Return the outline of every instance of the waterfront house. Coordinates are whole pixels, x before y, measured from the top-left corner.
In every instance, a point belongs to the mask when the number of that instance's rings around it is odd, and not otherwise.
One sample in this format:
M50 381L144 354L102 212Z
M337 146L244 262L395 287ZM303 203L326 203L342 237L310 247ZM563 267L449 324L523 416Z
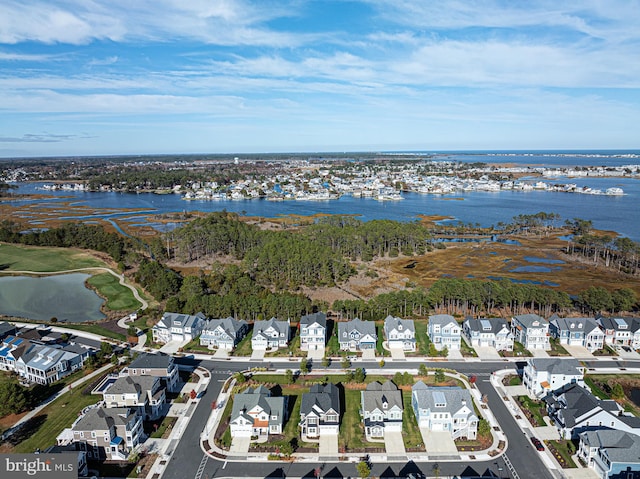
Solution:
M596 317L597 323L601 326L604 331L605 336L604 340L605 344L616 346L630 346L636 349L640 347L640 319L631 317L606 317L601 315ZM636 341L636 333L639 335ZM637 340L637 345L633 345Z
M324 385L316 384L312 385L309 392L302 395L300 411L300 422L299 424L303 441L316 440L322 435L333 434L337 435L339 430L341 410L340 405L340 396L339 391L336 385L332 383Z
M577 455L584 463L595 471L599 478L606 479L640 479L640 436L612 429L601 429L593 431L585 431L578 436L580 440Z
M17 330L16 326L10 323L4 321L0 321L0 340L4 340L7 336L12 335L16 335Z
M603 348L605 335L600 326L593 318L561 318L554 314L549 320L549 331L552 337L557 338L560 344L572 346L582 346L592 352Z
M527 362L523 370L523 383L529 395L535 398L539 398L550 392L561 388L570 384L578 384L584 386L584 369L576 359L572 358L528 358Z
M416 351L416 341L414 321L409 319L403 319L389 315L384 319L384 332L389 349L397 348L406 351Z
M547 320L535 314L526 314L513 317L511 323L511 328L515 341L519 342L527 349L531 350L536 349L547 350L551 350L549 335L549 324Z
M152 328L153 341L160 343L167 343L171 341L184 342L191 341L200 335L206 317L202 312L195 315L189 315L177 313L165 312L160 320Z
M606 428L610 428L635 434L640 434L640 418L626 413L620 405L614 400L602 400L597 398L590 392L578 384L571 384L556 391L553 391L543 398L547 406L547 412L557 428L561 438L568 439L577 439L582 432Z
M514 337L506 320L502 318L475 318L469 317L464 320L462 331L465 337L470 346L475 347L488 347L496 349L498 351L513 351Z
M453 316L447 314L429 315L428 324L428 334L431 341L438 351L445 349L450 350L459 350L461 346L461 330L460 326Z
M9 335L2 342L0 348L0 369L7 371L16 371L16 362L25 354L35 347L36 345L23 338Z
M317 312L315 313L302 316L299 323L300 345L300 349L304 351L324 349L327 331L327 323L326 314L322 312Z
M135 358L128 367L124 368L120 374L122 376L152 376L159 377L164 380L168 392L178 392L180 389L180 385L178 368L174 361L173 357L162 353L151 354L144 353Z
M287 347L290 335L290 320L281 321L274 318L266 321L255 321L251 343L254 350L262 350L282 348Z
M340 349L350 351L371 350L376 348L377 338L375 323L372 321L363 321L357 318L350 321L338 323L338 340L340 345Z
M272 397L270 390L263 386L248 388L234 396L230 422L231 437L255 437L265 439L271 434L282 434L287 411L285 397Z
M15 371L29 382L41 384L50 384L57 381L81 368L89 354L89 350L78 346L66 346L62 348L40 345L34 345L18 358L15 363Z
M385 431L402 431L403 415L403 410L402 393L392 381L388 380L383 385L376 381L368 384L365 391L361 391L361 413L363 420L366 438L370 441L384 438Z
M249 330L249 326L247 322L243 320L238 320L230 317L219 319L212 319L204 322L200 338L200 346L206 346L211 349L216 349L231 350L242 340Z
M141 416L146 419L154 419L162 415L164 405L166 404L166 389L160 377L156 376L123 376L117 378L106 390L102 391L105 406L109 408L128 407L136 408Z
M449 431L453 440L462 438L475 439L477 434L478 418L475 414L472 399L468 390L457 387L432 387L425 385L422 381L418 381L412 388L412 405L418 425L432 431Z
M65 430L58 438L58 445L64 445L70 442L75 443L77 450L86 451L89 459L100 460L127 460L129 456L138 445L145 440L141 416L137 414L135 408L110 408L94 407L85 412L72 426L69 431Z

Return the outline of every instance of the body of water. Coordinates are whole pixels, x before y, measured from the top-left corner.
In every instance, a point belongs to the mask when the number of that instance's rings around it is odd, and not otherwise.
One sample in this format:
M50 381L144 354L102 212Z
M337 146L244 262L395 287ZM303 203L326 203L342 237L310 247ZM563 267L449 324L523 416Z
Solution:
M72 274L38 277L14 276L6 276L0 277L0 314L38 320L49 320L55 316L59 321L74 322L82 322L105 319L100 309L103 301L95 292L86 288L84 283L90 275L79 273Z
M504 191L494 192L474 191L445 195L430 195L404 192L402 201L379 201L369 198L356 198L344 196L337 200L317 201L287 201L273 202L262 199L242 200L186 201L176 194L167 195L99 192L94 193L61 191L45 192L59 199L94 208L114 210L108 214L97 215L103 217L125 217L136 223L140 223L132 213L119 213L120 208L133 208L155 213L194 211L210 212L223 210L251 216L276 217L283 215L300 215L307 216L317 214L357 215L361 220L386 219L401 221L414 221L421 215L440 215L452 217L451 223L461 222L476 224L484 227L511 222L516 215L543 212L560 214L562 220L578 218L592 221L595 228L614 231L640 242L640 180L628 178L588 177L584 178L535 179L549 183L570 183L602 190L615 186L624 189L625 196L611 196L541 191ZM547 156L541 153L537 156L506 154L451 155L443 159L456 159L470 161L558 166L565 165L621 165L640 163L640 159L617 156L605 157L600 156L590 157L583 153L577 156ZM33 183L19 185L18 193L45 193L35 188L43 184ZM56 202L33 200L41 203L43 208L53 207ZM82 220L91 220L91 215Z

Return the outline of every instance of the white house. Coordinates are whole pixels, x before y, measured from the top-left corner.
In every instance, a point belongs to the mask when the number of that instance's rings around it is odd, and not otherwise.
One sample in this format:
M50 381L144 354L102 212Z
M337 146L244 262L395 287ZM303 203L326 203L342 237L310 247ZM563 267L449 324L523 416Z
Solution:
M428 323L428 334L431 341L437 350L443 350L445 347L448 350L459 350L461 346L461 328L460 326L453 316L446 314L435 315L429 316Z
M520 342L525 348L531 350L536 349L547 350L551 350L549 334L549 324L547 320L535 314L526 314L513 317L511 323L511 329L516 341Z
M406 351L416 351L416 338L414 321L409 319L403 319L389 315L385 318L384 325L384 332L389 349L397 348Z
M316 384L312 385L309 392L302 395L300 411L300 421L299 425L302 439L306 441L312 440L316 440L322 435L337 435L339 431L341 409L339 391L335 384L329 383L325 385Z
M462 330L464 335L470 346L475 347L489 347L494 348L498 351L513 351L514 337L508 324L504 318L473 318L469 317L464 321Z
M203 313L197 313L195 316L177 313L165 312L160 320L152 328L153 341L160 343L167 343L171 341L184 342L191 341L200 335L202 330L203 325L206 318Z
M200 345L209 347L211 349L217 349L232 350L247 333L249 329L248 323L243 320L238 320L230 317L219 319L213 319L204 322L200 339Z
M551 392L570 384L578 384L584 386L584 369L577 359L571 358L562 359L558 358L528 358L527 363L523 370L523 384L527 390L529 395L535 398L539 398Z
M579 436L580 440L577 454L588 466L594 470L599 478L606 479L612 478L637 479L640 475L640 436L626 432L612 429L600 429L583 432Z
M630 346L636 349L640 348L640 319L629 317L609 317L599 316L595 319L605 332L605 343L611 345Z
M254 350L262 350L287 347L290 333L290 320L280 321L275 318L265 321L255 321L251 343Z
M324 348L326 340L327 326L326 314L322 312L316 312L318 313L309 314L301 317L299 324L300 332L300 349L304 351L325 349Z
M432 431L449 431L453 440L462 438L475 439L477 434L478 418L475 414L472 399L468 390L457 387L429 387L419 380L412 388L412 405L419 427L424 427Z

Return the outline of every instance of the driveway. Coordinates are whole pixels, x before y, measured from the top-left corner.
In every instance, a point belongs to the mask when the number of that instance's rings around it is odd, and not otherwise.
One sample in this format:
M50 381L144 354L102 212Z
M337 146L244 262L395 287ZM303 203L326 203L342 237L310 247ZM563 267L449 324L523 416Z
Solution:
M246 458L248 453L249 448L251 443L251 439L249 436L243 437L235 436L237 437L233 437L231 446L229 452L229 456L234 457L239 457Z
M485 346L475 346L474 348L477 354L479 359L484 360L489 360L502 359L500 355L497 350L493 347Z
M322 460L327 460L334 459L338 457L338 435L334 433L321 433L319 441L319 455Z
M531 349L528 351L530 351L533 357L540 358L548 358L550 357L548 353L545 351L541 349Z
M229 357L229 351L226 349L222 348L218 348L215 352L213 356L214 358L219 359L225 359Z
M322 346L317 349L309 349L307 353L307 359L323 360L324 356L325 350L324 346Z
M461 350L457 349L450 349L449 351L448 349L448 354L447 358L451 360L451 359L456 360L462 360L463 356Z
M376 353L375 349L366 349L362 351L362 360L375 360L376 358L375 353L376 355Z
M406 360L405 353L402 347L390 347L389 349L391 356L392 360Z
M562 346L572 357L577 358L594 358L593 354L586 348L582 346L573 346L564 344L560 346Z
M168 355L172 355L178 352L178 350L186 345L189 341L187 340L185 341L170 341L162 346L159 351Z
M406 458L406 452L404 444L402 432L400 431L385 431L384 437L386 453L388 457L397 458Z
M266 350L260 349L256 349L252 351L251 358L249 358L253 361L259 361L263 360L266 353Z
M456 446L449 432L437 432L428 430L426 427L420 427L426 450L430 460L441 458L445 458L460 457Z

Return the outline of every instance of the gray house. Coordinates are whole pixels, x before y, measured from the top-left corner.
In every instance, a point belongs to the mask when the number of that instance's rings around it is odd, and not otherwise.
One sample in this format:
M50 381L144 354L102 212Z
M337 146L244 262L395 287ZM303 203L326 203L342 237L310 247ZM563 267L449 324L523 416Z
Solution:
M157 354L145 354L140 355L131 362L128 367L124 369L120 374L123 376L155 376L164 379L168 392L176 392L180 390L178 366L176 365L172 356L159 353Z
M304 351L325 349L324 348L326 340L327 326L326 314L322 312L315 313L302 316L299 323L300 345L300 349Z
M527 349L531 350L536 349L547 350L551 349L549 337L549 324L547 320L535 314L524 314L512 317L511 327L515 340L519 342Z
M311 387L309 392L302 395L300 411L300 425L302 439L306 441L313 440L317 440L321 435L334 434L338 435L341 414L339 390L334 383L329 383L325 385L316 384Z
M577 454L589 467L593 469L600 478L640 479L640 436L612 429L601 429L593 431L586 431L579 435L580 441Z
M180 342L191 341L200 335L203 323L206 319L205 315L201 312L194 315L189 315L177 313L165 312L160 320L152 328L153 341L160 343L167 343L171 341L176 341Z
M585 317L581 318L561 318L554 314L549 321L549 331L552 337L557 338L561 344L572 346L582 346L592 352L603 348L604 344L605 334L598 323L592 318Z
M389 380L382 384L378 382L373 382L368 384L365 391L361 391L361 414L363 418L365 433L367 440L374 440L384 438L385 431L402 431L403 407L402 394L395 384Z
M147 419L153 419L159 417L162 413L163 406L166 404L166 389L160 377L154 376L123 376L117 378L103 393L104 400L106 407L112 408L123 407L132 407L138 409L138 414Z
M357 318L347 322L340 322L338 325L338 341L342 350L356 351L376 348L377 338L375 323L372 321L363 321Z
M290 320L280 321L275 318L265 321L255 321L251 343L254 350L263 350L275 348L283 348L288 346L290 331Z
M202 332L200 336L200 345L209 347L211 349L218 349L232 350L248 332L249 326L247 322L243 320L237 320L231 317L207 320L203 323Z
M428 335L435 347L439 351L444 349L451 350L459 350L461 347L461 328L453 316L447 314L429 315L428 324Z
M233 437L251 437L266 438L271 434L282 434L287 411L285 397L272 397L270 390L263 386L255 388L248 388L241 393L235 395L230 420L231 433Z
M462 331L470 346L475 347L489 347L494 348L498 351L513 351L514 337L508 324L504 318L475 318L469 317L464 320Z

